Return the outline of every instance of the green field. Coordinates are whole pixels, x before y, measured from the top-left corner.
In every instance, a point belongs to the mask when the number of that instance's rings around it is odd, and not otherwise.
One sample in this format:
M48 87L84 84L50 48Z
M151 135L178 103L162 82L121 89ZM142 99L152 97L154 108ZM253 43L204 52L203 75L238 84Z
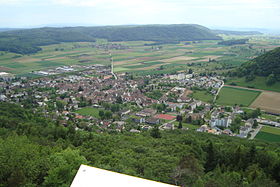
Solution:
M183 128L187 128L191 130L195 130L199 128L201 126L186 123L182 123ZM173 123L175 126L176 127L178 127L179 123L178 121L177 121Z
M280 142L280 128L265 126L263 127L262 128L260 132L259 132L255 138L257 139L273 142Z
M231 106L236 104L239 105L244 106L248 106L258 97L261 92L260 91L248 90L239 88L235 88L224 86L221 90L218 96L216 103L220 105L229 105Z
M263 126L261 130L262 132L271 133L276 135L280 135L280 128L267 126Z
M227 80L227 83L225 84L233 84L238 86L254 88L265 90L276 91L276 92L280 92L280 82L278 82L270 86L269 87L266 83L266 78L264 77L257 77L252 81L246 82L244 77L242 78L234 78Z
M193 98L198 100L210 103L213 101L214 96L210 94L206 91L203 91L195 90L191 95Z
M233 68L245 62L250 58L258 53L258 47L280 45L280 42L275 40L272 41L258 38L254 38L249 41L255 48L249 49L247 45L234 47L217 45L217 41L204 41L193 43L190 45L186 45L182 42L177 44L163 44L159 50L155 50L152 46L146 46L144 45L152 42L146 41L112 42L111 43L120 44L128 48L119 50L113 49L107 50L103 48L96 48L92 45L99 44L105 45L109 43L105 40L98 39L96 43L88 42L73 42L42 46L42 50L35 54L27 55L22 55L6 52L0 52L0 71L10 72L19 75L25 75L33 71L44 70L65 65L86 65L99 64L110 65L110 53L111 53L115 63L114 67L116 72L134 72L141 75L163 73L169 73L192 68L196 73L205 72L225 72L225 68ZM280 84L275 86L274 91L280 90ZM217 60L212 62L207 61L211 58ZM162 70L154 70L162 66ZM238 80L229 80L233 82L238 82ZM264 88L262 86L256 85L256 87ZM257 78L256 84L260 81ZM200 92L197 97L201 97ZM249 84L255 85L254 82ZM209 98L205 98L207 102Z
M85 107L87 108L83 108L76 111L75 112L81 115L87 116L91 116L96 118L100 118L99 113L100 110L96 108Z

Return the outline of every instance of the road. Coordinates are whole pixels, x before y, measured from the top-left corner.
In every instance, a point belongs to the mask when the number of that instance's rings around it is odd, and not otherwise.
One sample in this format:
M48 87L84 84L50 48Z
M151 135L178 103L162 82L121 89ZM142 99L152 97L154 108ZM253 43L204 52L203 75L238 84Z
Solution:
M215 102L217 97L220 91L224 85L224 82L222 82L222 85L218 90L214 97L213 102L214 104Z

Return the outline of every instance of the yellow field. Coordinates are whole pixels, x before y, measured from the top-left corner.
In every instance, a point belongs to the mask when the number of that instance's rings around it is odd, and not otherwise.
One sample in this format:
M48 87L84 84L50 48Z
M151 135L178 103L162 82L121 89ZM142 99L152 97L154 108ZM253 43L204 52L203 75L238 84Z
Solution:
M280 93L277 92L263 91L260 95L251 105L251 107L255 108L259 108L268 112L276 113L280 114Z

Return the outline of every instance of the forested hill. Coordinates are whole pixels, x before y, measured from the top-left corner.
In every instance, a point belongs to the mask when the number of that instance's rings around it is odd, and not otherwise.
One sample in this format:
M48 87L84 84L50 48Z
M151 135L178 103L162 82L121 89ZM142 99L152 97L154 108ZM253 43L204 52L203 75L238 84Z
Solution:
M248 79L253 79L255 75L256 76L263 76L267 77L267 83L269 84L273 84L278 81L280 81L280 47L279 47L264 54L256 58L249 62L244 64L239 68L237 70L235 73L239 76L247 76Z
M213 186L217 187L232 186L243 186L249 187L262 186L277 187L280 183L280 153L279 144L259 141L252 141L226 136L219 136L191 131L174 130L170 131L157 131L153 130L136 134L127 132L119 133L99 133L82 130L75 130L75 127L81 125L75 123L71 117L67 122L67 126L59 125L59 120L55 121L44 117L45 114L35 113L18 105L0 102L0 186L10 186L14 187L23 186L70 186L80 164L86 164L97 167L144 178L182 186ZM158 136L154 137L152 132L157 132Z
M76 27L54 28L44 28L20 30L5 32L0 32L0 50L24 54L28 54L35 53L41 50L39 46L54 44L62 42L93 42L97 38L103 38L109 41L137 41L141 40L148 41L154 41L166 43L170 42L185 41L210 40L217 40L222 38L219 37L209 29L199 25L184 24L180 25L153 25L131 26L113 26L91 27Z
M220 30L213 30L214 33L218 34L233 35L261 35L262 33L258 31L236 31Z

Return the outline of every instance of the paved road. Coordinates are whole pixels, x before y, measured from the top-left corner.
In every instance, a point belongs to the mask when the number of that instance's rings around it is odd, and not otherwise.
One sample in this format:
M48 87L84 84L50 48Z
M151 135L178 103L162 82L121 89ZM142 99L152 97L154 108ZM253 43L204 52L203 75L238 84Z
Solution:
M254 130L255 131L251 133L251 137L248 139L254 139L255 137L261 129L261 128L264 126L259 124L258 127Z
M220 87L215 95L214 100L213 98L213 102L214 104L219 93L224 85L224 82L222 82L222 86Z

